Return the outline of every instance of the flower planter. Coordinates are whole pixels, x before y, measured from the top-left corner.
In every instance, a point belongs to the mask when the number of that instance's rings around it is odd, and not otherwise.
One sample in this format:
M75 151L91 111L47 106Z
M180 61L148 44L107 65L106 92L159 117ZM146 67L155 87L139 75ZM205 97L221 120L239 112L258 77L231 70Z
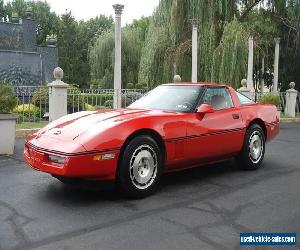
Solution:
M0 139L1 137L0 144L0 155L3 154L10 155L14 153L15 140L16 126L17 117L19 117L15 114L0 114Z
M57 39L53 38L48 38L46 41L48 47L56 47L57 45Z
M25 20L26 19L30 20L33 19L33 12L30 10L26 10L24 13Z
M19 17L13 16L11 18L11 22L16 24L19 23Z

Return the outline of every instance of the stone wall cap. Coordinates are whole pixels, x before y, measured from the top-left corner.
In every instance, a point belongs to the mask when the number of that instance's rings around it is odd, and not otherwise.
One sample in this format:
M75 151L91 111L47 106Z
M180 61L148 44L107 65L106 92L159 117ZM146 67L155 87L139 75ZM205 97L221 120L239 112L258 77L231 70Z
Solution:
M70 85L66 83L65 83L62 81L57 80L52 82L46 85L49 87L55 87L62 88L66 88Z
M289 89L285 91L288 92L298 93L299 92L295 89Z
M17 120L18 118L18 114L12 113L0 113L0 120Z

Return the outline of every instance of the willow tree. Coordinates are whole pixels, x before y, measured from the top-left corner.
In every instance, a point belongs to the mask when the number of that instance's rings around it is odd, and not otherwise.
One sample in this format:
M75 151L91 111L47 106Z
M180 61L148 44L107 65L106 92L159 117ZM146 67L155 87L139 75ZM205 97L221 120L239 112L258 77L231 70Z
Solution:
M147 32L149 22L148 18L142 18L136 21L122 29L122 51L121 49L122 57L122 87L126 88L127 83L138 83L138 72L141 56L141 52ZM114 56L114 30L110 30L97 37L89 52L89 59L91 67L91 77L100 83L100 87L105 88L113 88L113 78Z
M174 74L180 74L184 81L191 81L191 54L192 19L198 20L198 81L212 81L229 83L236 87L240 85L240 80L246 76L246 72L248 49L248 36L251 29L255 31L255 65L256 70L264 57L269 72L273 72L274 48L274 36L282 36L280 59L281 66L284 77L291 75L290 79L295 78L296 82L299 69L299 38L299 21L300 13L299 0L160 0L159 5L149 19L145 29L141 29L133 25L123 28L122 35L122 78L123 88L129 82L146 83L150 89L158 84L172 81ZM113 74L114 42L113 30L99 37L95 44L90 51L90 61L92 69L92 78L101 79L111 87Z
M254 77L257 78L263 77L266 85L271 85L273 81L273 77L274 49L275 45L274 38L279 36L280 40L279 78L280 86L283 92L287 88L290 81L298 82L298 87L300 90L300 8L300 0L270 0L266 1L259 1L265 4L247 13L249 14L243 18L243 25L249 30L254 30L254 61ZM262 60L264 58L265 70L265 74L260 77Z
M239 65L245 61L245 52L238 57L227 54L232 53L236 53L230 46L222 49L227 49L230 51L223 53L226 57L223 64L218 65L216 60L213 66L213 61L215 50L217 49L222 38L225 23L232 21L237 10L236 0L214 0L210 1L202 0L177 0L173 1L167 0L161 0L151 20L147 41L143 49L140 66L139 81L148 83L151 88L154 83L167 82L172 80L174 73L179 73L184 81L190 81L191 75L191 19L196 18L198 22L199 37L198 42L199 53L198 58L198 79L202 81L210 81L212 78L212 67L223 67L224 74L218 75L218 81L226 81L228 77L221 77L226 75L227 71L227 60L234 57ZM242 42L246 42L242 37L246 34L235 29L231 29L231 35Z
M235 19L229 23L225 24L224 31L222 38L219 44L213 53L213 60L211 70L211 81L219 82L232 83L237 87L242 78L245 76L247 59L248 50L247 43L248 38L248 34L244 27Z

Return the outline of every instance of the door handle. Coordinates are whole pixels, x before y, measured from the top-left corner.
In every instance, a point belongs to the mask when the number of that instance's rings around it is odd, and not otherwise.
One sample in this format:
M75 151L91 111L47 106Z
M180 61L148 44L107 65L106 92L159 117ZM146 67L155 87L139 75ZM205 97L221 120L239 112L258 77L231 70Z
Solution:
M239 114L232 114L233 119L239 119Z

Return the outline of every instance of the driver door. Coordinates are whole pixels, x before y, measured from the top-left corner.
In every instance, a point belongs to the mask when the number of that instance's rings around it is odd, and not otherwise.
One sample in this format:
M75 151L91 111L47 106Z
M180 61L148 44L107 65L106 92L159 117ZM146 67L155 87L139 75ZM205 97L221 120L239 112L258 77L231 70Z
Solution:
M244 137L244 130L241 116L238 108L234 106L229 90L225 87L207 87L200 103L206 103L212 105L214 108L214 112L202 115L198 113L192 113L192 118L187 126L186 156L192 164L200 161L204 162L218 160L229 157L241 150Z

